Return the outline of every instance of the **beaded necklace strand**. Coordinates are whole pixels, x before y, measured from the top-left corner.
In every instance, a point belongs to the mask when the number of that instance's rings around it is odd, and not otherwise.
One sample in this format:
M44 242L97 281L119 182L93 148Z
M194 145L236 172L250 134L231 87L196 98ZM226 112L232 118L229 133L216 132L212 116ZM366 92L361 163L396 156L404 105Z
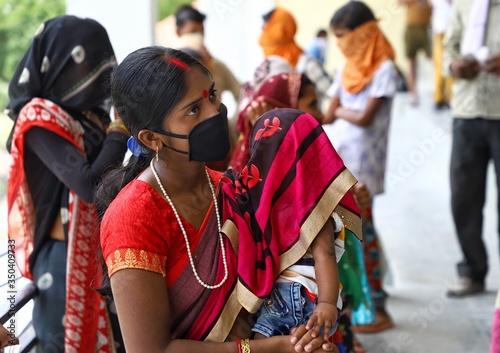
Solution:
M228 277L228 270L226 257L224 243L221 230L221 223L219 211L214 189L208 171L205 169L206 174L211 191L217 220L219 239L221 247L223 264L225 273L224 277L219 284L211 285L206 284L200 277L195 267L188 237L179 215L164 187L154 166L154 159L152 159L150 165L151 168L157 182L165 198L174 212L176 219L183 234L185 240L188 256L194 274L198 282L204 287L208 289L213 289L221 287L224 284Z

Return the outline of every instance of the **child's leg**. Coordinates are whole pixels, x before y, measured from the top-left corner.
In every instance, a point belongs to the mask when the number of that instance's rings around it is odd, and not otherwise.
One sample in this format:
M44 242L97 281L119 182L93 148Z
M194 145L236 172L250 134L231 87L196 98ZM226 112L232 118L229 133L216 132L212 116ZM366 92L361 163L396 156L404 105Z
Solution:
M262 339L267 338L267 337L260 333L255 333L253 339Z

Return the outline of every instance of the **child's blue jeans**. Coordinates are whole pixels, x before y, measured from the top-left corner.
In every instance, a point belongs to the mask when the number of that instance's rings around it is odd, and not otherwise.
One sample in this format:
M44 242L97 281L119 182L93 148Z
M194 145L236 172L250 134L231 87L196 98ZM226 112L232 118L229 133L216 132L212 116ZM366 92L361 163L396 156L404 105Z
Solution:
M265 299L258 312L258 318L256 323L252 329L253 332L259 333L267 337L282 335L289 335L292 328L307 323L316 305L306 294L306 289L299 283L294 283L276 282L269 296ZM338 325L338 321L330 331L330 337L334 333ZM323 334L323 327L320 332Z

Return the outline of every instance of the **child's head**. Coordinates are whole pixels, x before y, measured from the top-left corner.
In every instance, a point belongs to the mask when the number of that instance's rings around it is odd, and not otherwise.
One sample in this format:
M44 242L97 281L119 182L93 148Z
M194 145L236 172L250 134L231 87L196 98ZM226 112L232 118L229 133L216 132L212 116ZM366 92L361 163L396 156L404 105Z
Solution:
M302 74L301 77L299 95L298 93L297 109L301 110L312 115L314 117L319 121L323 121L323 114L319 106L319 102L315 85L305 74Z
M278 108L291 108L301 110L314 116L317 120L321 120L323 116L319 106L316 90L314 83L304 74L294 72L292 73L283 73L271 76L265 81L262 84L253 97L254 100L263 99L272 106Z
M327 36L327 31L325 29L322 29L318 30L316 37L319 38L326 38Z
M341 37L346 33L365 23L376 19L372 11L364 2L358 1L350 1L335 12L330 22L330 28L336 37Z

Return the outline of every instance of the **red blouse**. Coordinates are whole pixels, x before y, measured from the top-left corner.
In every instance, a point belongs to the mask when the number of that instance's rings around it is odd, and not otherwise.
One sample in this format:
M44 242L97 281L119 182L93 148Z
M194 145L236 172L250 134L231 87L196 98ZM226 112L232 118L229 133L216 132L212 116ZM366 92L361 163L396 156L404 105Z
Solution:
M103 253L110 277L117 271L127 268L142 269L159 273L166 277L167 286L170 286L188 263L189 259L184 238L174 213L169 203L147 183L136 179L125 186L108 208L102 220L100 239ZM181 220L186 231L192 251L196 248L202 232L195 228L180 216ZM210 177L217 186L222 173L209 170Z

